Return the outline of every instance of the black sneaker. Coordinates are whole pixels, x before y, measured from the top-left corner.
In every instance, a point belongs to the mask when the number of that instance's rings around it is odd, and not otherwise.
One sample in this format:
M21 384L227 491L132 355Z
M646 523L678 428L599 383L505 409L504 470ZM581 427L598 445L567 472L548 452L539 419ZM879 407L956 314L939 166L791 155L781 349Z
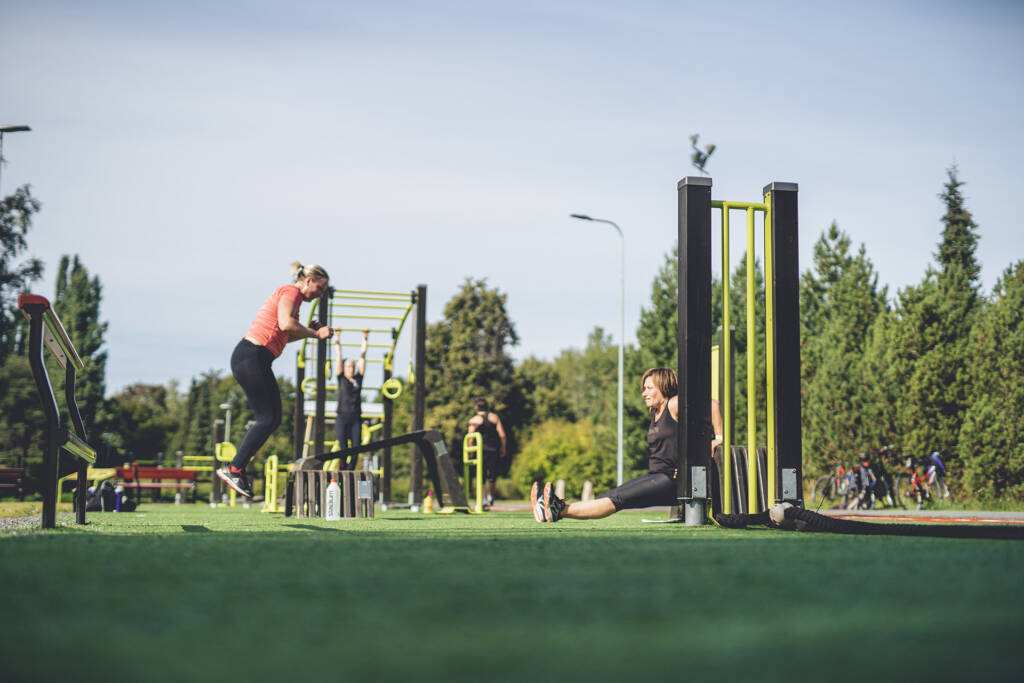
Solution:
M546 522L544 510L544 501L539 482L534 482L531 488L531 507L534 517L537 522L541 523Z
M252 488L244 471L236 473L231 471L228 465L217 470L218 477L238 493L248 498L253 498L253 493Z
M566 505L564 501L557 497L554 492L551 482L547 482L544 487L543 494L543 509L545 518L547 522L556 522L560 520L564 509Z

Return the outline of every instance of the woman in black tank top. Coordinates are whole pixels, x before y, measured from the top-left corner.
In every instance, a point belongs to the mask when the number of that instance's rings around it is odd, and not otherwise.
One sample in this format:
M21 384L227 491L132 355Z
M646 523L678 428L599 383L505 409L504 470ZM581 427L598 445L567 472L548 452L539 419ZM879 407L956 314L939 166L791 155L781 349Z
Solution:
M550 481L542 487L535 481L531 491L531 502L536 522L554 522L563 517L578 519L595 519L605 517L623 509L633 509L654 506L671 506L677 504L676 480L677 470L677 377L675 371L667 368L652 368L645 373L641 382L642 394L651 414L651 420L648 432L649 470L647 474L635 478L592 500L567 504L555 496ZM721 432L721 418L717 401L712 400L712 422L715 428L716 438Z

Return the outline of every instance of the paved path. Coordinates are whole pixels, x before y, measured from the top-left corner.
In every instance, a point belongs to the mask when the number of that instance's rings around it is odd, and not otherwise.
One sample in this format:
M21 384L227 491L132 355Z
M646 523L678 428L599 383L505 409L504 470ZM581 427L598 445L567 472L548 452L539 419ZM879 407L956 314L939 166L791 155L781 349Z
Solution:
M943 510L904 510L887 508L885 509L855 510L820 510L821 514L849 519L924 522L955 524L1024 524L1024 512Z

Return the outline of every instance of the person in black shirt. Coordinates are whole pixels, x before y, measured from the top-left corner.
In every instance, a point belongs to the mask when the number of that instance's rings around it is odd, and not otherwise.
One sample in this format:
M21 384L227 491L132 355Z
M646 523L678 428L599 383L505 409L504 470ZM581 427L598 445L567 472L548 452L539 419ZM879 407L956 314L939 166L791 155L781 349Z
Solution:
M361 445L361 394L363 377L365 372L369 330L363 330L363 336L358 364L351 359L343 360L340 333L335 346L334 365L337 369L338 391L338 402L335 423L335 431L341 450ZM348 456L341 467L347 470L354 469L357 461L357 455Z
M641 381L642 395L652 417L648 431L649 469L647 474L634 478L592 500L568 504L554 494L552 484L548 481L542 488L539 482L534 483L531 490L531 506L537 522L555 522L564 517L576 519L596 519L606 517L620 510L657 506L677 505L677 389L678 383L676 371L666 368L652 368L645 373ZM722 422L718 400L712 399L712 420L716 439L710 443L712 450L721 442Z
M506 457L506 434L500 417L496 414L489 411L487 399L481 397L475 400L476 415L469 420L467 432L472 433L479 432L482 439L484 478L488 483L489 494L483 503L486 507L492 505L496 492L496 480L501 468L501 459Z

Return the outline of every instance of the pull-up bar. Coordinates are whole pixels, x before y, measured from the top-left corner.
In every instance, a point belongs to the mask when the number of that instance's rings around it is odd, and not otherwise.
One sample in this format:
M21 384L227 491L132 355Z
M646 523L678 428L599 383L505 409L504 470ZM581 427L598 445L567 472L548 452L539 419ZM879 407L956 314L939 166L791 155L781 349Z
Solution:
M399 395L391 384L397 342L413 309L417 310L415 330L410 340L415 344L410 365L409 381L415 383L413 429L422 429L425 398L420 382L414 382L413 377L422 377L425 347L421 341L426 332L425 313L426 286L421 284L416 290L407 292L380 291L331 288L310 312L310 322L314 318L342 333L366 333L385 335L389 343L376 343L367 345L386 350L382 359L367 359L368 363L382 365L383 381L380 388L383 406L382 432L385 440L390 438L393 412L392 400ZM294 448L294 458L299 459L310 438L305 432L307 397L315 404L315 412L309 415L312 419L312 446L316 452L324 451L327 414L326 401L328 393L337 387L327 382L327 370L330 360L326 341L303 340L297 359ZM384 451L382 492L386 501L390 502L391 453L389 445ZM414 452L412 474L414 496L419 496L419 483L423 478L418 456ZM388 322L389 327L368 327L374 321ZM352 348L357 344L341 342L343 347ZM306 370L311 363L314 369ZM362 387L370 391L374 387Z

